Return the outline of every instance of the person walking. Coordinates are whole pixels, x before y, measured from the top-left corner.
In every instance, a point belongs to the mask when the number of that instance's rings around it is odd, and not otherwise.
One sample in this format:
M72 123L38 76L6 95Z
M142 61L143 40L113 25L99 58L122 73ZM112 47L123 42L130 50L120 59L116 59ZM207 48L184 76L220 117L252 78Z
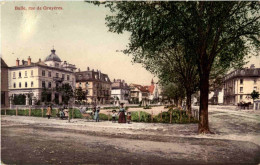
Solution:
M121 108L119 110L119 116L118 123L126 123L126 119L125 112L124 104L122 103L120 104Z
M51 113L51 108L52 107L48 106L46 116L47 114L48 119L50 119Z
M100 107L98 107L95 112L95 118L96 122L99 122L99 117Z

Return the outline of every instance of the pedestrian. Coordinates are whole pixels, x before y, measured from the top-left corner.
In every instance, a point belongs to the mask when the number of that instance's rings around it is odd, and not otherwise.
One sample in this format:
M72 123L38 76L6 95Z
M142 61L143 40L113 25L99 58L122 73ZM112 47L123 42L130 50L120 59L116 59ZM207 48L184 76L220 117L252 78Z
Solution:
M48 119L50 119L51 113L51 108L52 107L48 106L46 116L47 114Z
M95 112L95 118L96 122L99 122L99 117L100 107L98 107Z
M112 110L112 123L115 123L116 121L116 110Z
M127 112L127 123L130 124L131 122L131 112Z
M119 110L119 116L118 123L126 123L125 112L124 103L121 103L120 106L121 106Z

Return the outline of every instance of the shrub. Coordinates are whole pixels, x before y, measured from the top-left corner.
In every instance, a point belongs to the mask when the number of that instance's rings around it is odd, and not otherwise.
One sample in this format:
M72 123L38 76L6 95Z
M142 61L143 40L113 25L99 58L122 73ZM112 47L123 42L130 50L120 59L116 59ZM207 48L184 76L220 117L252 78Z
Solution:
M150 114L146 112L140 111L140 122L151 122L151 115ZM139 116L138 112L131 112L131 120L137 122L139 122Z
M18 115L23 116L29 116L29 109L24 109L26 110L18 110Z
M10 110L7 110L6 114L9 115L16 115L16 110L12 110L14 109Z
M31 112L31 116L40 117L42 117L42 113L41 109L32 109ZM46 112L47 112L47 111L46 110ZM44 113L43 114L44 116ZM45 112L45 114L46 114L46 113ZM55 116L56 116L56 115L55 114Z

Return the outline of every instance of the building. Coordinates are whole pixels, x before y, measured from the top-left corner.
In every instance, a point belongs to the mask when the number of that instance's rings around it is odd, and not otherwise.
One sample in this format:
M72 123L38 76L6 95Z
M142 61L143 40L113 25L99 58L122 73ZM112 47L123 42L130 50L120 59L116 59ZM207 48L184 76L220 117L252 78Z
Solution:
M149 100L152 102L158 102L159 100L159 90L158 85L156 82L155 84L152 78L151 85L149 86L144 86L148 88L149 92Z
M9 107L9 102L8 87L8 67L7 65L1 57L1 108Z
M250 68L245 68L240 70L236 70L228 74L224 77L224 104L229 105L236 105L241 102L249 102L253 103L253 100L250 95L253 91L254 90L258 92L260 91L260 68L255 68L252 64Z
M82 88L82 90L86 92L86 98L85 102L90 105L106 104L110 104L111 100L111 82L107 74L104 74L99 71L90 70L88 66L87 71L82 71L76 72L76 88Z
M75 73L74 73L76 69L75 65L70 64L66 61L62 61L55 53L55 49L51 49L51 54L46 57L44 61L39 60L38 62L33 62L29 56L27 61L23 60L21 61L17 58L16 62L16 66L10 67L9 70L9 95L12 100L12 104L19 105L29 105L42 104L42 102L47 103L59 104L62 103L62 95L55 89L63 84L69 84L74 90L76 81L75 77Z
M129 85L130 87L130 102L134 104L139 104L141 103L143 105L149 104L149 100L150 92L148 86L144 86L136 84L131 84Z
M111 86L111 97L114 98L114 101L117 101L121 103L129 103L130 93L130 88L124 80L119 79L115 80L115 78Z

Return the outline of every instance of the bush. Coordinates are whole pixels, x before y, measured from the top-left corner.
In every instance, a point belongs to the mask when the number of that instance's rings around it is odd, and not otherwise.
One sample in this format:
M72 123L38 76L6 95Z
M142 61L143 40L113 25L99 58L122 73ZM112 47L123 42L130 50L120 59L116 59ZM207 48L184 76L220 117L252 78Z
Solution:
M6 113L8 115L16 115L16 110L7 110Z
M154 122L156 122L169 123L170 121L170 116L172 111L172 123L177 123L181 124L190 123L197 123L198 121L192 117L191 118L191 122L189 122L188 115L187 116L186 111L180 111L179 109L175 109L171 108L166 112L162 112L162 121L161 118L161 113L154 117Z
M140 122L151 122L151 115L150 114L146 112L140 111ZM139 122L139 116L138 112L131 112L131 120L137 122Z
M18 115L21 116L29 116L29 109L24 109L26 110L18 110Z
M40 117L42 117L42 113L41 109L32 109L31 112L31 116ZM43 114L44 116L44 111ZM46 113L45 114L46 116Z

